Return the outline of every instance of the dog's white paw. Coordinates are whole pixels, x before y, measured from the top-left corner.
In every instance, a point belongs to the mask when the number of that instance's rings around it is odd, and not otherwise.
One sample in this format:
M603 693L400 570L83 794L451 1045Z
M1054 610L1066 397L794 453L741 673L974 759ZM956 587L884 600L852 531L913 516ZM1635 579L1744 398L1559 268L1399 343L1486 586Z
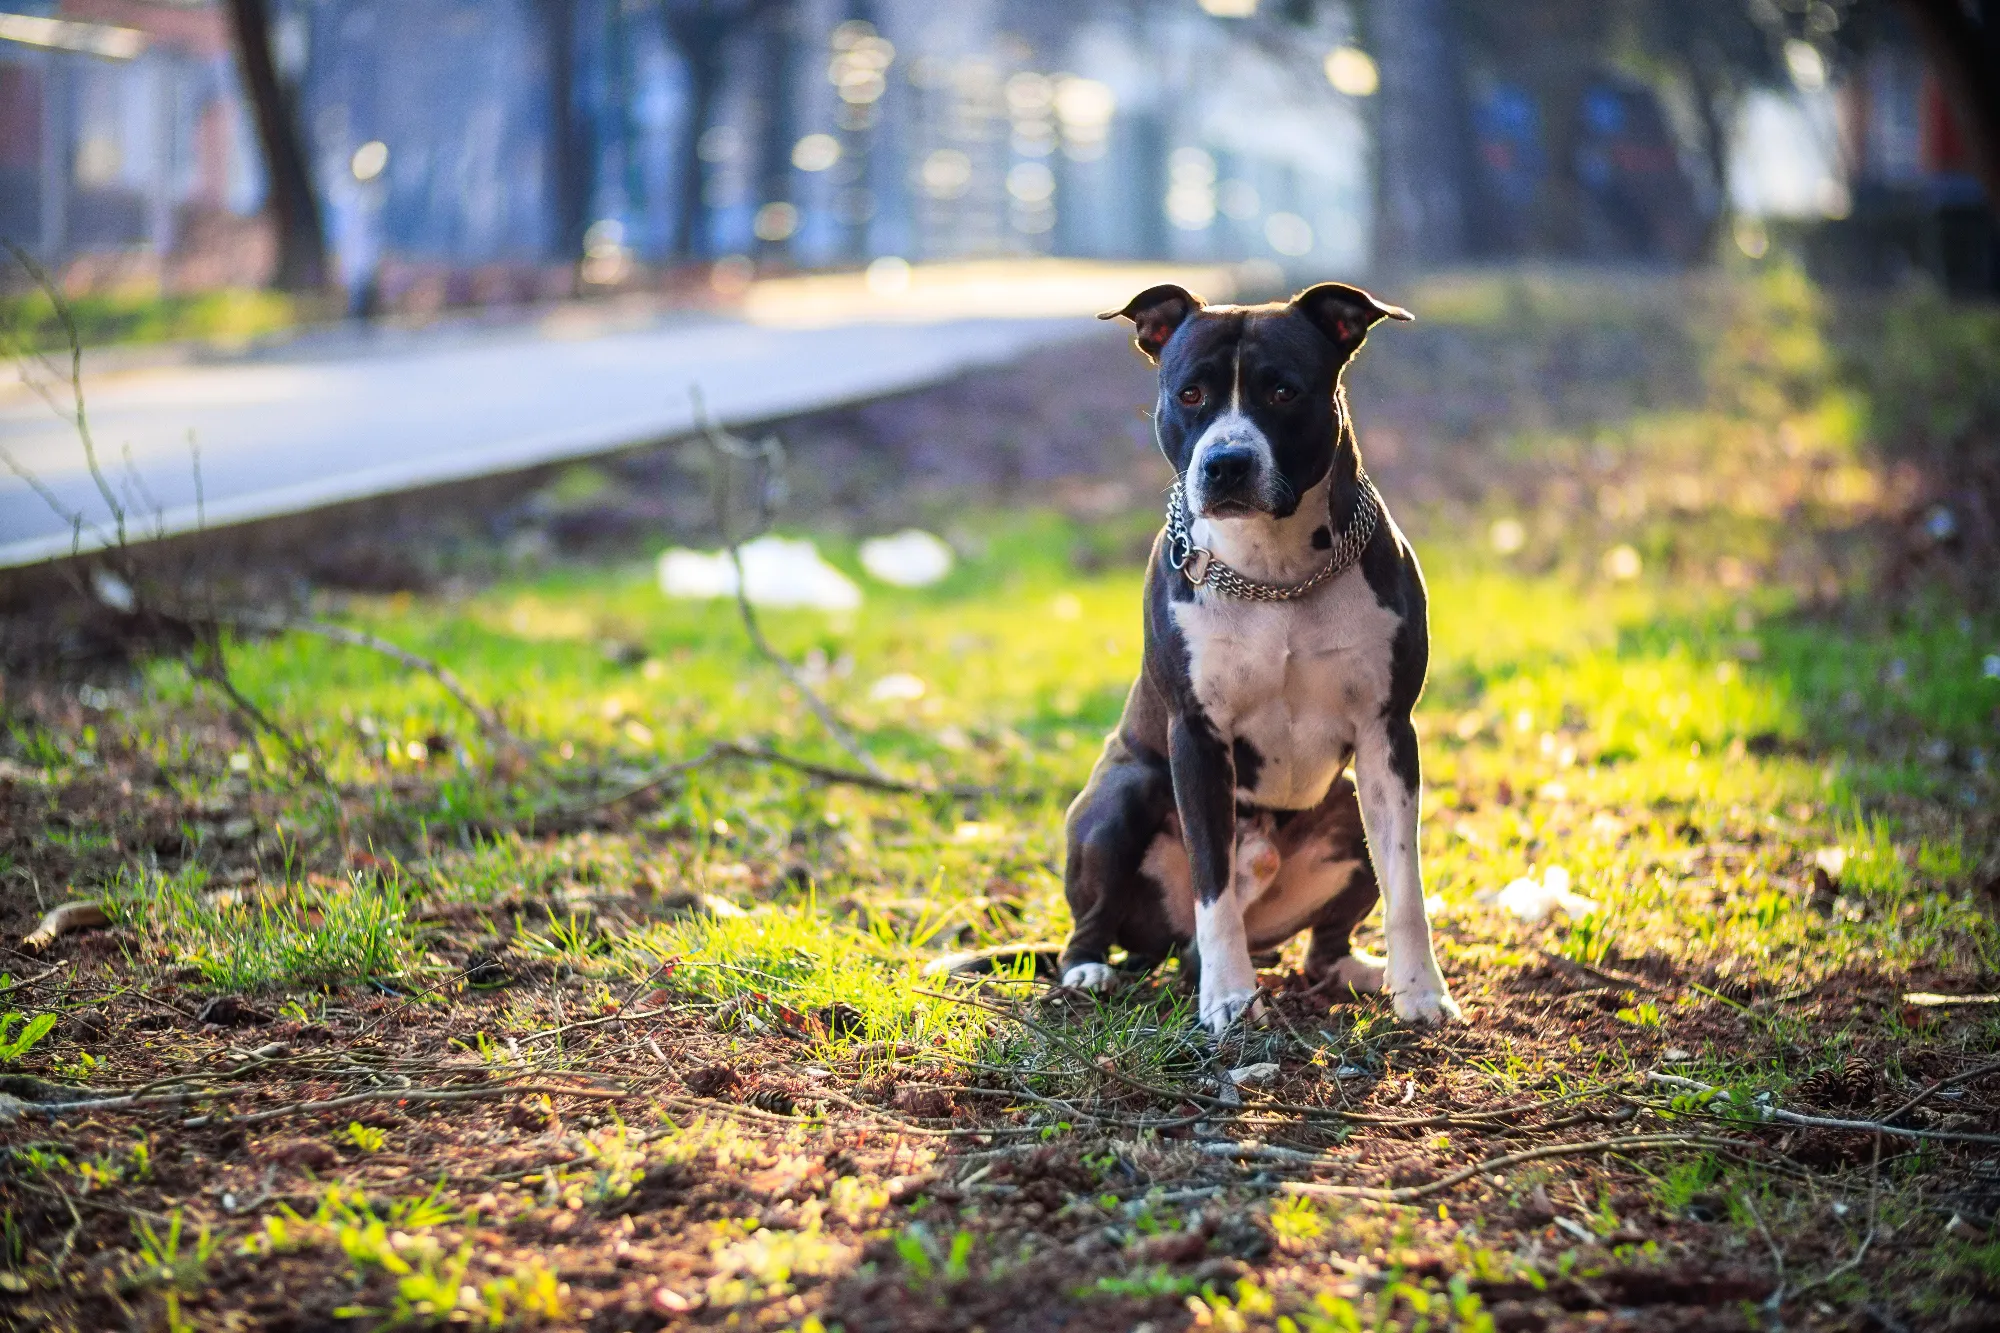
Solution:
M1247 1014L1255 1015L1257 994L1256 989L1236 991L1228 991L1202 997L1200 1004L1200 1020L1216 1038L1221 1038L1234 1023Z
M1393 997L1393 1009L1398 1020L1413 1025L1431 1027L1463 1021L1459 1007L1445 989L1413 989L1396 992Z
M1091 991L1109 990L1116 978L1112 967L1102 963L1082 963L1069 968L1063 975L1062 984L1067 987Z
M1357 993L1367 994L1378 993L1383 989L1385 968L1384 962L1359 953L1352 953L1338 959L1326 972L1319 984L1333 990L1345 989Z

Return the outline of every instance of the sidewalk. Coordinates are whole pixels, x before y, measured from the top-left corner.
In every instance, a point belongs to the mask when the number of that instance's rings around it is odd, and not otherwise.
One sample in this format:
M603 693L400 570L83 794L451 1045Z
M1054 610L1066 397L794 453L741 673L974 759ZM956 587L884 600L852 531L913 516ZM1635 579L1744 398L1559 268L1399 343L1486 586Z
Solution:
M86 355L86 398L100 461L136 538L251 520L436 483L497 473L673 437L696 425L692 394L697 388L717 422L743 425L915 388L1061 340L1120 336L1088 316L1157 281L1182 280L1212 299L1230 296L1229 272L1049 262L1024 265L963 265L911 272L905 284L885 291L853 274L758 285L741 316L653 316L637 328L589 307L564 307L533 324L498 328L456 326L433 334L391 328L343 338L319 338L221 363L167 363L94 374ZM0 449L87 520L80 548L95 549L113 540L110 510L88 472L75 434L34 397L12 386L0 400ZM73 533L26 481L0 473L0 568L25 565L70 553Z

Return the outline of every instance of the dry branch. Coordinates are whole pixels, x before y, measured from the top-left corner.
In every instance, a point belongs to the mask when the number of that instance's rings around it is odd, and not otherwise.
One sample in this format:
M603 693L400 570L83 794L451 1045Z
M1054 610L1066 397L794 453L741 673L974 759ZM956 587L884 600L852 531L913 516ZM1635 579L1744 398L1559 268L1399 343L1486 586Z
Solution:
M277 634L294 632L312 635L345 645L363 648L394 660L405 667L430 676L457 703L474 716L484 730L516 744L522 743L493 709L480 702L454 673L439 663L365 631L315 619L264 616L245 612L223 612L216 614L215 622L237 629L248 629Z
M9 995L32 987L60 972L66 964L67 960L61 960L40 972L0 988L0 995ZM41 931L38 926L37 935Z
M1564 957L1548 949L1540 949L1540 953L1544 960L1561 971L1580 975L1606 985L1661 994L1667 988L1646 978L1584 963Z
M333 1110L372 1101L453 1102L528 1094L562 1095L607 1100L623 1100L632 1094L624 1091L537 1083L495 1085L453 1089L396 1088L370 1090L327 1100L296 1103L264 1111L230 1117L209 1115L194 1117L181 1123L186 1128L196 1128L215 1124L242 1125L258 1124L293 1115Z
M1349 1197L1396 1203L1415 1202L1480 1176L1537 1160L1603 1152L1621 1152L1681 1147L1757 1149L1760 1145L1749 1141L1685 1135L1649 1134L1610 1137L1572 1143L1546 1145L1496 1157L1458 1170L1423 1185L1389 1189L1359 1186L1324 1185L1311 1182L1283 1182L1280 1187L1284 1192L1321 1197Z
M873 776L882 777L879 766L829 704L816 692L793 663L775 648L765 636L749 598L741 552L742 541L767 533L774 520L776 506L785 489L783 444L773 435L753 444L720 428L709 415L698 384L689 389L697 423L720 465L716 475L714 512L735 576L735 597L739 616L755 649L784 675L840 747ZM748 534L735 533L729 494L736 462L748 463L757 470L754 476L757 503L754 529Z
M1747 1104L1750 1113L1758 1119L1813 1128L1894 1135L1909 1138L2000 1145L2000 1135L1921 1129L1896 1125L1880 1120L1852 1120L1808 1115L1753 1102ZM1714 1099L1737 1105L1728 1090L1680 1076L1649 1072L1646 1076L1648 1082L1679 1091L1712 1095Z
M855 786L888 793L971 800L1031 793L1010 793L1006 789L982 786L937 786L889 776L880 772L842 768L792 756L767 747L734 742L713 742L695 756L666 765L635 785L564 812L572 817L608 807L649 794L698 769L732 761L772 765L787 768L823 783Z

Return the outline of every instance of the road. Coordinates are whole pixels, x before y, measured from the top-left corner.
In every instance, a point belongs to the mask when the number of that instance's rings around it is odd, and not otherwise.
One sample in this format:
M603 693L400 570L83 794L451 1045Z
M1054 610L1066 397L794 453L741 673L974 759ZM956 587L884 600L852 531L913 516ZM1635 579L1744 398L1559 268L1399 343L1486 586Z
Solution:
M352 335L222 362L85 374L88 414L101 464L136 536L185 532L616 449L683 434L697 424L691 391L697 385L712 417L726 425L761 421L913 388L1065 339L1111 335L1086 315L1163 278L1158 268L1099 266L997 277L993 272L927 274L886 294L863 289L860 278L791 280L754 293L744 316L648 316L638 326L591 307L567 307L538 322L498 329ZM80 547L92 550L114 539L109 505L92 479L74 430L20 385L0 392L0 444L13 468L30 473L66 509L85 515ZM69 554L75 536L67 523L19 472L0 476L0 568L28 564ZM1227 297L1227 276L1208 272L1208 295Z

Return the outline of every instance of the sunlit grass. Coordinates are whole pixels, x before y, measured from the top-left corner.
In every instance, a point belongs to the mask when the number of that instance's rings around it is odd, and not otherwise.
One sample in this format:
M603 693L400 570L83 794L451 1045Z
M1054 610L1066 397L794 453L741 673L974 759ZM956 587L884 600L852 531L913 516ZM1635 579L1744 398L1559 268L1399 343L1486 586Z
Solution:
M491 744L433 683L372 655L297 637L237 645L237 679L322 750L337 781L370 784L377 818L409 837L382 891L321 885L217 908L188 875L124 885L125 912L217 986L248 986L423 968L419 904L454 901L603 920L604 902L707 892L749 911L613 929L577 965L630 981L678 959L719 1004L748 987L802 1011L844 1003L865 1016L864 1033L968 1053L978 1014L922 995L915 969L942 948L1062 936L1060 809L1081 782L1139 664L1138 570L1075 577L1060 554L1076 535L1063 520L1033 515L986 519L983 554L928 593L875 588L858 614L767 614L772 638L808 668L890 768L929 778L998 784L1026 799L930 800L811 785L783 772L737 767L697 772L629 833L540 837L530 816L539 778L494 773ZM1432 543L1433 683L1420 715L1428 782L1425 850L1429 890L1442 901L1441 948L1469 968L1551 947L1585 958L1663 956L1715 976L1807 980L1839 969L1992 963L1995 934L1965 893L1973 859L1951 811L1991 790L1978 740L2000 690L1980 669L1994 627L1947 621L1863 637L1792 611L1783 595L1524 574L1471 544ZM604 762L637 772L719 738L752 738L844 763L775 671L751 654L731 606L667 601L637 567L500 584L456 603L405 598L355 600L341 611L376 632L447 663L567 772ZM194 686L164 665L130 721L179 781L211 798L271 781L191 754L172 734ZM1513 923L1479 902L1485 891L1554 864L1604 908L1587 928ZM283 847L322 817L303 788L271 837L267 872L285 882ZM1815 862L1839 866L1840 897L1825 917L1807 901ZM874 683L899 672L923 682L920 698L882 698ZM1837 745L1833 722L1873 719L1859 746ZM1917 823L1892 802L1911 791L1931 799Z

